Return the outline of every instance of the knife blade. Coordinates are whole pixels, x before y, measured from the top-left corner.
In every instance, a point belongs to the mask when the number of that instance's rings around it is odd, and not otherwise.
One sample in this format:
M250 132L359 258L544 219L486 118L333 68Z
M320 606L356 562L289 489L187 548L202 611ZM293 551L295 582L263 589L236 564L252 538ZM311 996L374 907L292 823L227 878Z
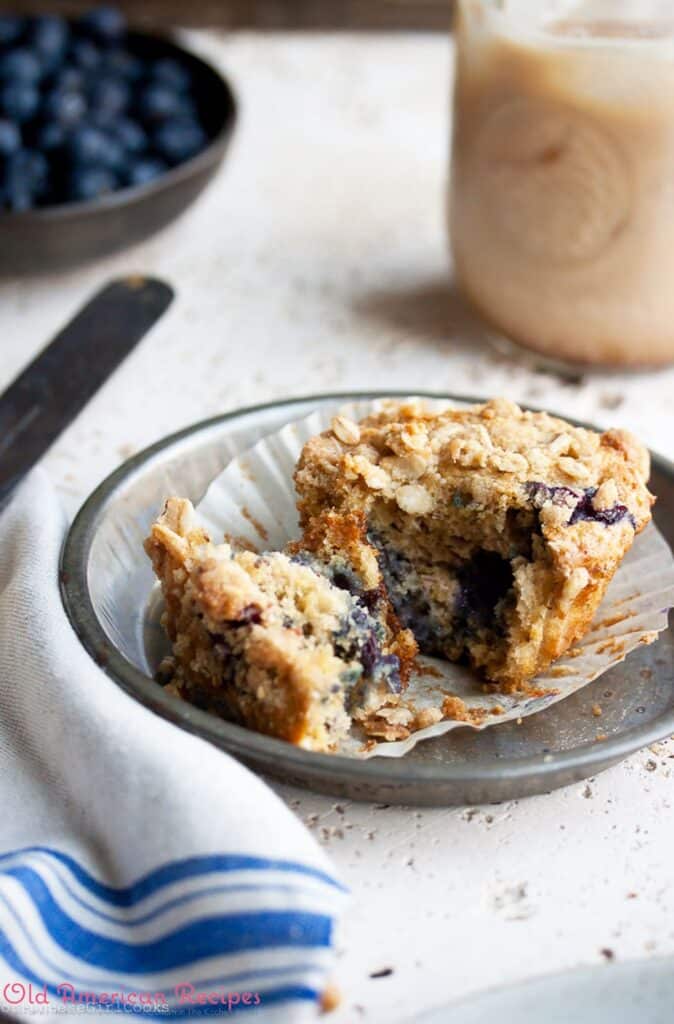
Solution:
M174 295L173 289L161 280L140 276L133 276L111 282L95 295L35 358L0 396L0 502L4 501L19 481L46 451L122 361L170 305Z

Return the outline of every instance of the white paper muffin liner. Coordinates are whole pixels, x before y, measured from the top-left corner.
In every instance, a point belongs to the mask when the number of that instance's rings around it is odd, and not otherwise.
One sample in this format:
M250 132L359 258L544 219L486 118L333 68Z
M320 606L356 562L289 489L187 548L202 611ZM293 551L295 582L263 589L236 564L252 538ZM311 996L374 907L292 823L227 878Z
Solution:
M611 582L590 630L576 646L530 683L543 695L483 693L479 680L470 669L436 659L419 658L421 671L414 673L402 701L415 711L427 708L440 708L448 695L461 698L471 720L449 718L414 732L406 740L365 744L363 734L351 736L338 753L361 757L401 757L422 740L440 736L461 725L477 729L532 715L576 692L626 657L636 646L652 643L667 625L669 607L674 606L674 557L666 541L652 522L636 539ZM356 421L383 407L384 399L328 405L270 435L233 460L212 483L197 509L200 521L216 543L225 536L261 550L279 550L300 534L292 475L303 445L312 437L328 428L336 413ZM425 399L422 406L435 411L469 404Z

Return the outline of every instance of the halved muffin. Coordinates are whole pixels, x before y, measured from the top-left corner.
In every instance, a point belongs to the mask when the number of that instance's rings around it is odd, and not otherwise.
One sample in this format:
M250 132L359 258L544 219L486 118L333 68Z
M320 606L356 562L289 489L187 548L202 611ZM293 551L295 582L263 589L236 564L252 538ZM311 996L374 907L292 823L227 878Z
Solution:
M162 621L172 643L171 680L175 692L196 705L257 730L314 750L333 750L348 733L355 718L367 729L368 718L384 707L395 707L405 686L417 647L410 633L400 627L385 594L376 553L365 539L362 519L357 513L339 517L331 513L317 517L303 544L293 544L288 553L237 551L229 543L214 544L198 524L190 502L172 497L154 526L145 546L163 589L166 605Z
M648 490L649 456L641 444L625 431L612 430L603 434L575 427L546 413L527 412L503 398L481 405L432 414L419 403L390 403L358 424L337 416L330 429L306 443L295 474L301 523L306 530L328 508L340 513L358 512L366 518L368 539L378 551L387 592L402 624L412 630L422 652L456 661L466 659L501 691L526 689L527 681L567 650L588 628L608 584L637 533L648 523L653 499Z

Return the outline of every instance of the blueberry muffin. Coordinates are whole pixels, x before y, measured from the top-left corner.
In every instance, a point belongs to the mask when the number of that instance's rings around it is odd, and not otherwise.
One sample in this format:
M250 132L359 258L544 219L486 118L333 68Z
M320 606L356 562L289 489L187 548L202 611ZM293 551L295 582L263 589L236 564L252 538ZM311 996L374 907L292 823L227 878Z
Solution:
M363 518L358 512L341 516L328 511L315 518L302 543L293 544L287 553L238 551L227 543L215 545L197 524L191 503L175 498L169 500L145 545L163 589L166 605L163 620L174 654L161 671L173 692L198 706L262 732L314 750L331 751L346 737L355 719L366 731L382 735L382 723L394 726L396 710L417 650L412 634L401 628L385 593L376 550L366 541Z
M366 516L368 541L377 549L388 595L402 624L412 630L422 652L454 661L466 660L496 688L506 692L526 689L528 681L568 649L588 628L608 584L637 533L649 522L653 499L648 490L649 456L641 444L624 430L610 430L602 434L573 426L545 413L527 412L508 400L497 399L482 405L431 414L419 403L390 403L358 424L338 415L329 430L305 444L295 474L301 523L306 530L327 509Z

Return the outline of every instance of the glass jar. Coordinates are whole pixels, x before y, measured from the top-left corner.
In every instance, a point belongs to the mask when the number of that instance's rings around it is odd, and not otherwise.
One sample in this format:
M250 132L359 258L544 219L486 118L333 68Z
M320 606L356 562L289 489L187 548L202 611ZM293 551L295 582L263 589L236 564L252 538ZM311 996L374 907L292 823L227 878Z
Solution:
M450 207L450 234L457 279L471 302L498 331L555 359L623 367L657 366L674 360L674 2L643 0L458 0L457 52Z

